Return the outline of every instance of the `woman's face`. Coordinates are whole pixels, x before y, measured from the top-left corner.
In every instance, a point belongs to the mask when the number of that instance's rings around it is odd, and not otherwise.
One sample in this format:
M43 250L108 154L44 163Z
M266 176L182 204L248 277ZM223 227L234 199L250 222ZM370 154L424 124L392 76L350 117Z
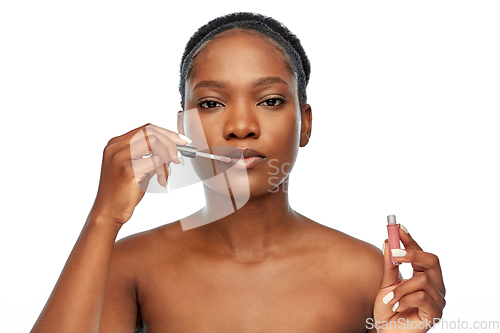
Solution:
M208 146L230 146L242 149L246 158L243 167L247 169L251 197L277 191L276 187L285 180L293 165L297 155L299 146L307 144L310 128L310 109L307 104L301 113L298 100L297 83L287 64L286 58L276 46L266 39L256 34L240 31L232 31L211 41L198 55L193 65L191 78L186 83L185 110L198 109Z

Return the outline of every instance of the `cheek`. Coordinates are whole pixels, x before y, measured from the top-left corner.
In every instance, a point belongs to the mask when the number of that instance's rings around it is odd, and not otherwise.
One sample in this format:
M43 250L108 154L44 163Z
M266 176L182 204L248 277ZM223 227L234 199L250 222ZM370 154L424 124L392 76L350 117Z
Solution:
M287 153L287 155L291 154L295 154L298 150L299 143L300 139L300 118L296 113L290 114L285 117L281 117L281 119L274 121L271 129L272 133L273 141L280 150Z
M190 110L184 111L183 120L183 126L185 134L188 137L193 141L190 145L198 148L198 150L205 150L209 148L210 138L206 136L209 135L214 131L206 131L203 122L196 108Z
M273 128L269 130L273 133L268 137L271 139L272 153L266 161L266 171L268 178L268 185L274 187L282 183L288 176L292 169L298 153L300 137L300 116L288 115L288 117L284 117L278 122L273 122Z

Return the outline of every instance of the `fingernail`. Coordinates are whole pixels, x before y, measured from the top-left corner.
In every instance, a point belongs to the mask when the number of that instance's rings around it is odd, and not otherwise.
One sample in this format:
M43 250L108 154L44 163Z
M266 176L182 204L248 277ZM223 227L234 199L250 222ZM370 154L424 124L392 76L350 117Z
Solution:
M396 303L395 303L392 309L393 312L397 312L395 311L397 310L399 306L399 302L398 302Z
M406 251L401 249L391 249L392 256L395 257L404 257L406 255Z
M180 138L188 143L192 143L192 140L185 136L181 134L178 134L178 135Z
M399 224L401 230L403 230L406 234L410 234L409 233L407 229L403 224Z
M182 166L183 164L184 166L184 160L181 153L180 152L179 150L178 153L178 159Z
M383 303L386 304L387 304L394 298L394 294L392 291L386 295L383 299Z
M171 174L171 167L169 163L168 165L166 178L165 186L164 186L167 190L168 184L168 178Z
M385 240L384 242L381 249L384 256L385 252Z

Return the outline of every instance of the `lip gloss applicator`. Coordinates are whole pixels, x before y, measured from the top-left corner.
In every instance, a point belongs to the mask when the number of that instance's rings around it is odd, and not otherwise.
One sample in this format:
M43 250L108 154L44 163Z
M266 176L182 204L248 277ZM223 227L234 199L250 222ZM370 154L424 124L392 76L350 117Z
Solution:
M400 249L400 245L399 228L396 222L396 219L395 215L388 215L387 217L388 223L387 227L388 233L389 246L391 250L394 249ZM392 264L395 265L401 265L394 258L392 254L392 252L390 255Z
M195 158L196 156L217 160L223 162L230 162L233 160L229 157L210 154L198 151L196 147L190 146L188 146L176 145L178 149L182 156L185 156L191 158Z

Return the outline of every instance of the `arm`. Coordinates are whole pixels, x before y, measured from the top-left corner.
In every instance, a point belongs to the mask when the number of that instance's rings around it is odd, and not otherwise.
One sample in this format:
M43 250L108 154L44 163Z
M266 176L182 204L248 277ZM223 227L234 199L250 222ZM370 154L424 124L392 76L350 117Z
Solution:
M46 332L97 332L102 309L110 266L113 247L119 229L100 216L93 217L89 216L60 276L53 291L33 328L31 333Z
M110 333L114 332L118 333L129 332L134 332L134 328L142 328L142 322L138 303L136 285L136 273L139 268L138 262L143 261L143 254L137 249L141 247L135 240L137 235L121 239L116 243L112 256L111 265L101 317L99 332Z
M118 137L111 139L104 150L98 193L88 218L50 297L31 331L33 333L57 332L86 333L98 332L99 328L108 279L111 268L114 243L121 226L129 220L136 206L144 195L150 179L156 172L160 184L164 186L168 179L167 168L170 162L178 163L176 144L187 144L176 133L148 124ZM149 158L142 157L151 154Z

